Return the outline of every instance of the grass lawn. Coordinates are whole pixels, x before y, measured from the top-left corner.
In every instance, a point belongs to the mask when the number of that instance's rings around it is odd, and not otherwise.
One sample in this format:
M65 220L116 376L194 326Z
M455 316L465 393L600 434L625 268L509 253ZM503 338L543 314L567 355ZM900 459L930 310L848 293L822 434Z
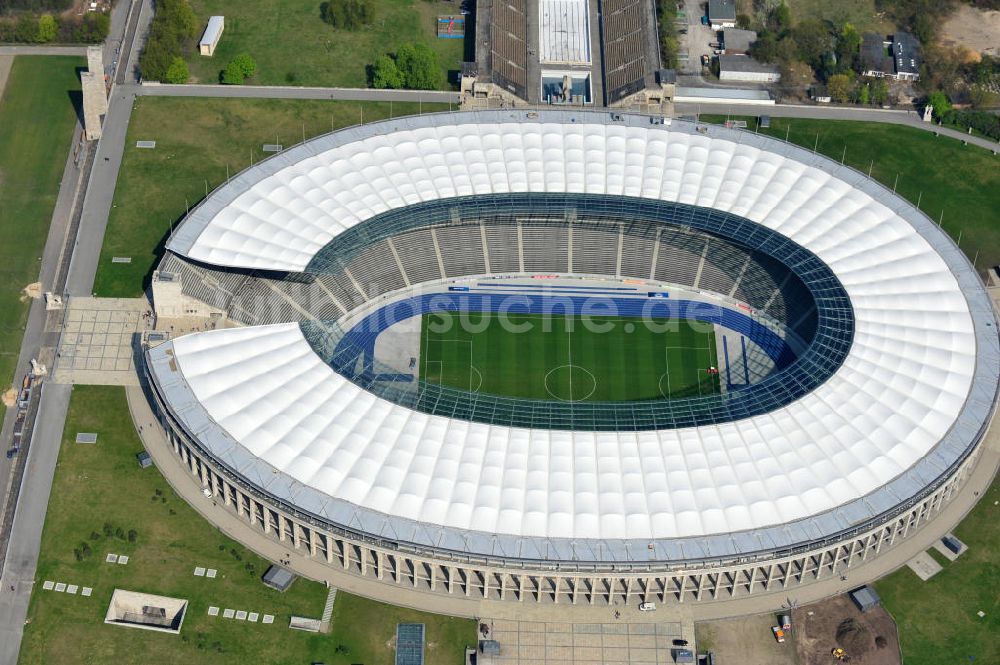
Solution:
M511 397L573 401L619 401L679 397L719 391L718 375L710 376L707 369L718 364L713 326L686 320L653 319L646 321L637 317L583 316L471 313L458 317L431 313L423 316L421 339L421 376L426 380L456 388Z
M80 84L75 68L86 65L85 59L73 57L32 57L20 56L15 59L0 104L0 393L10 385L30 305L21 299L22 288L38 279L41 258L71 141L76 115L73 95L79 96ZM4 413L0 404L0 419Z
M280 143L288 146L334 129L359 123L363 114L365 121L415 113L447 110L448 106L303 100L177 98L138 97L129 126L124 154L95 283L95 294L106 297L140 297L159 258L171 226L182 219L188 206L192 207L210 191L224 182L228 171L232 175L269 155L260 151L263 143ZM135 148L136 140L157 140L154 150ZM132 256L132 263L111 263L113 256Z
M837 0L833 2L826 0L787 0L794 21L815 20L828 21L839 27L845 22L851 23L862 33L871 31L884 34L893 31L894 27L892 22L878 16L875 0Z
M459 71L464 58L464 39L440 39L436 37L436 16L458 14L458 3L435 0L372 0L376 15L371 25L357 31L335 29L320 19L320 0L303 2L298 0L192 0L191 4L199 20L199 30L203 30L210 16L220 14L225 16L225 29L214 55L207 57L195 54L187 58L193 82L218 83L220 72L231 58L241 52L249 52L258 63L257 75L247 83L266 85L289 85L359 87L368 87L368 68L378 55L394 51L403 43L424 43L436 50L443 73ZM446 77L444 89L453 89L454 73Z
M74 390L43 533L37 577L20 657L20 663L183 663L187 665L241 663L380 663L393 661L389 643L398 620L427 623L428 663L461 663L464 644L475 639L474 622L409 611L338 593L331 635L309 634L287 628L290 614L319 618L327 595L325 586L299 578L285 594L266 588L258 579L270 564L221 534L176 495L155 468L140 469L134 456L142 449L127 409L124 391L121 387L78 386ZM115 587L189 599L189 606L180 637L102 624L103 616ZM206 616L209 604L277 615L273 626ZM42 590L44 579L93 587L92 598ZM98 432L97 445L74 444L76 432ZM216 580L196 577L191 573L196 565L219 570ZM104 563L105 553L127 554L131 559L126 566ZM84 550L84 543L89 551L78 560L73 550ZM129 530L136 531L135 543L128 539ZM336 652L341 644L349 653Z
M976 265L981 270L1000 264L1000 158L981 148L911 127L877 123L796 119L771 117L771 129L760 131L787 140L812 150L815 144L819 152L840 162L846 145L846 164L867 173L871 165L871 176L892 189L898 176L897 193L914 203L920 202L920 209L934 221L943 220L943 228L957 240L961 231L961 247L972 261L978 252ZM724 116L701 115L701 121L720 123L726 120ZM756 125L756 117L742 117L751 129Z
M934 556L945 568L928 581L923 583L909 568L903 568L877 583L876 588L885 606L897 621L904 658L907 665L937 665L941 663L1000 663L1000 535L1000 507L994 504L1000 500L1000 480L995 480L976 506L955 531L956 536L970 547L956 562L947 562L943 556ZM986 614L982 619L977 614L980 610Z

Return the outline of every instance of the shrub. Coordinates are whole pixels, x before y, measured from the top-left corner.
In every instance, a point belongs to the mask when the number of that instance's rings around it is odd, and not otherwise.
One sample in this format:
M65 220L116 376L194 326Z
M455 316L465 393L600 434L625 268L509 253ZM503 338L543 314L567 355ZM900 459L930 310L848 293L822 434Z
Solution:
M109 522L105 522L103 526L103 532L105 537L109 537L113 535L114 531L113 525Z
M58 29L58 25L56 19L50 14L42 14L38 19L36 41L43 43L52 41L56 36Z
M80 549L77 548L72 551L77 562L82 561L83 557L82 553Z
M395 89L402 88L404 84L404 78L402 73L397 66L395 61L389 55L382 55L377 57L373 65L373 87L383 89Z
M92 550L88 543L82 542L80 548L82 553L84 557L88 557L92 554Z
M348 30L356 30L371 23L374 17L374 11L372 0L330 0L320 5L320 13L322 20L336 28L340 28Z
M125 532L122 527L117 527L115 530L115 536L121 540L125 540L126 537Z
M137 531L133 529L130 529L127 534L128 541L131 543L135 543L137 540Z
M90 534L90 539L94 541L101 539L101 535L97 532L95 531Z
M175 56L172 61L166 72L166 79L168 83L177 84L186 83L190 76L188 66L182 57Z
M221 75L221 82L230 85L240 85L244 83L245 79L253 76L256 71L256 61L247 53L241 53L233 58L227 65Z

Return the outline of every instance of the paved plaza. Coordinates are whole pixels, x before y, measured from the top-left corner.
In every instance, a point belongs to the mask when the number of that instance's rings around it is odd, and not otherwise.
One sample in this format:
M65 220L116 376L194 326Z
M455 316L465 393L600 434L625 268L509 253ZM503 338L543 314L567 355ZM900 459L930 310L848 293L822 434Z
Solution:
M55 366L54 380L59 383L75 383L97 385L138 385L138 376L135 365L135 356L139 335L150 327L150 321L146 314L151 308L146 298L124 299L74 297L69 299L65 319L65 325Z
M491 627L485 638L498 641L501 646L500 656L480 655L479 661L485 665L601 665L646 663L657 664L673 663L673 640L681 638L682 626L681 622L651 623L589 623L533 622L487 619L482 622Z

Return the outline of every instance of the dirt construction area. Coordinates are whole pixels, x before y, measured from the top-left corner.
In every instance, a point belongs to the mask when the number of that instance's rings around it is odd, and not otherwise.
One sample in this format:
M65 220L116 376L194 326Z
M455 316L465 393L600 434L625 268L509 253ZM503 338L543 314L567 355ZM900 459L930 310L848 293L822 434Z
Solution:
M777 623L777 614L764 614L740 618L696 623L695 628L697 649L700 654L711 650L715 655L715 662L721 664L758 665L796 665L797 661L794 635L790 635L783 644L776 643L770 628Z
M895 623L884 609L879 607L862 614L845 594L795 609L792 616L793 622L791 633L798 658L798 665L835 665L840 662L830 654L835 647L844 648L850 665L901 665L901 660Z
M985 53L996 56L1000 54L1000 11L995 10L991 11L977 9L962 3L951 15L942 27L940 40L943 45L950 46L961 45L975 52Z

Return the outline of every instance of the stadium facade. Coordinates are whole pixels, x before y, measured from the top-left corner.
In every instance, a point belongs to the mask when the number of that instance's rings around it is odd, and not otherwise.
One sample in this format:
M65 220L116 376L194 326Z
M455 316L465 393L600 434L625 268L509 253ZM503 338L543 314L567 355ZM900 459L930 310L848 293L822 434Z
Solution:
M392 584L486 599L607 604L621 600L702 601L770 591L835 575L892 548L946 505L972 470L996 403L1000 360L994 311L978 276L952 241L912 205L850 168L777 140L724 128L602 113L505 111L407 117L334 132L282 153L237 175L193 210L171 238L153 285L158 316L207 315L234 327L184 336L148 349L146 369L151 398L175 452L210 494L257 529L337 568ZM431 299L520 288L528 302L540 276L575 294L601 288L618 307L643 309L649 289L668 288L677 307L745 336L771 369L739 389L683 399L601 403L506 399L400 379L400 367L375 351L395 321L418 315Z

